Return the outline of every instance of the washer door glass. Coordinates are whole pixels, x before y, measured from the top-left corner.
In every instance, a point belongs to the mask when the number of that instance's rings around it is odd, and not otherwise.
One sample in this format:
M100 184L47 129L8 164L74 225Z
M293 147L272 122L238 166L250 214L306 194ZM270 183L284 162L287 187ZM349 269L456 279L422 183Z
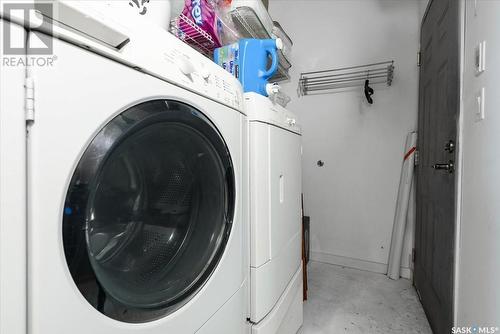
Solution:
M231 229L234 206L234 175L230 156L225 142L213 124L200 111L177 101L155 100L132 107L109 122L94 138L82 156L69 185L63 215L63 241L66 260L72 277L81 293L100 312L114 319L126 322L145 322L160 318L174 311L190 299L210 277L222 255Z

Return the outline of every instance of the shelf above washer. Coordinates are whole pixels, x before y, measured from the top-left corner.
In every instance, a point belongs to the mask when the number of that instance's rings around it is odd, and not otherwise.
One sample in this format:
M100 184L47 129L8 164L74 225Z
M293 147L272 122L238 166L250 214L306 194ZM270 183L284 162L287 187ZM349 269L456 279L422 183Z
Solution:
M268 39L272 38L271 33L266 30L263 24L255 12L251 7L242 6L234 9L229 13L232 19L234 25L241 38L249 38ZM276 82L285 81L290 79L289 71L292 65L286 55L280 50L278 50L279 65L277 73L269 80L272 82Z

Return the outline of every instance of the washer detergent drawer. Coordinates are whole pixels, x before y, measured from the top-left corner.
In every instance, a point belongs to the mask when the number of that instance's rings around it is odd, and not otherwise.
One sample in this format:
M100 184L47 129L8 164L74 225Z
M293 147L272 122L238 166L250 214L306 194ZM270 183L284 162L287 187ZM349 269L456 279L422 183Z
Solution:
M250 123L250 139L251 227L251 278L252 286L251 301L252 321L258 322L272 309L290 281L301 259L301 160L301 139L299 135L275 126L256 121Z

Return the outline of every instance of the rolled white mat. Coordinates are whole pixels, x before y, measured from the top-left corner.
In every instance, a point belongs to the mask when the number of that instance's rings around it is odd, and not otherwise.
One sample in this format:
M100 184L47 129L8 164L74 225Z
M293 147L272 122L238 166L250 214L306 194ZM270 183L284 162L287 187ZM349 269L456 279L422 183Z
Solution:
M416 178L414 173L412 182L411 187L407 217L406 222L405 234L404 238L402 256L407 254L411 257L408 260L408 268L413 268L412 263L412 253L414 246L415 233L416 211ZM402 264L406 264L405 260L402 257ZM404 243L406 242L410 243L407 245Z
M388 269L387 273L388 277L395 280L400 278L400 269L403 245L410 195L411 185L414 173L414 161L417 138L417 132L410 132L407 137L399 188L394 222L390 250L389 254Z

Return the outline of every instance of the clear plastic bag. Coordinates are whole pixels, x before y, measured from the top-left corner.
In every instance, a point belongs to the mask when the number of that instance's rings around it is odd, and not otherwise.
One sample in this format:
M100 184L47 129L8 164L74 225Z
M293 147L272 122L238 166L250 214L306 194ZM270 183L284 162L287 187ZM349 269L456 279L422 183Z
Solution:
M221 40L222 45L227 45L232 44L238 41L241 37L238 33L236 28L233 22L232 17L230 14L232 0L210 0L212 1L217 15L219 20L219 27L218 31L220 42Z

